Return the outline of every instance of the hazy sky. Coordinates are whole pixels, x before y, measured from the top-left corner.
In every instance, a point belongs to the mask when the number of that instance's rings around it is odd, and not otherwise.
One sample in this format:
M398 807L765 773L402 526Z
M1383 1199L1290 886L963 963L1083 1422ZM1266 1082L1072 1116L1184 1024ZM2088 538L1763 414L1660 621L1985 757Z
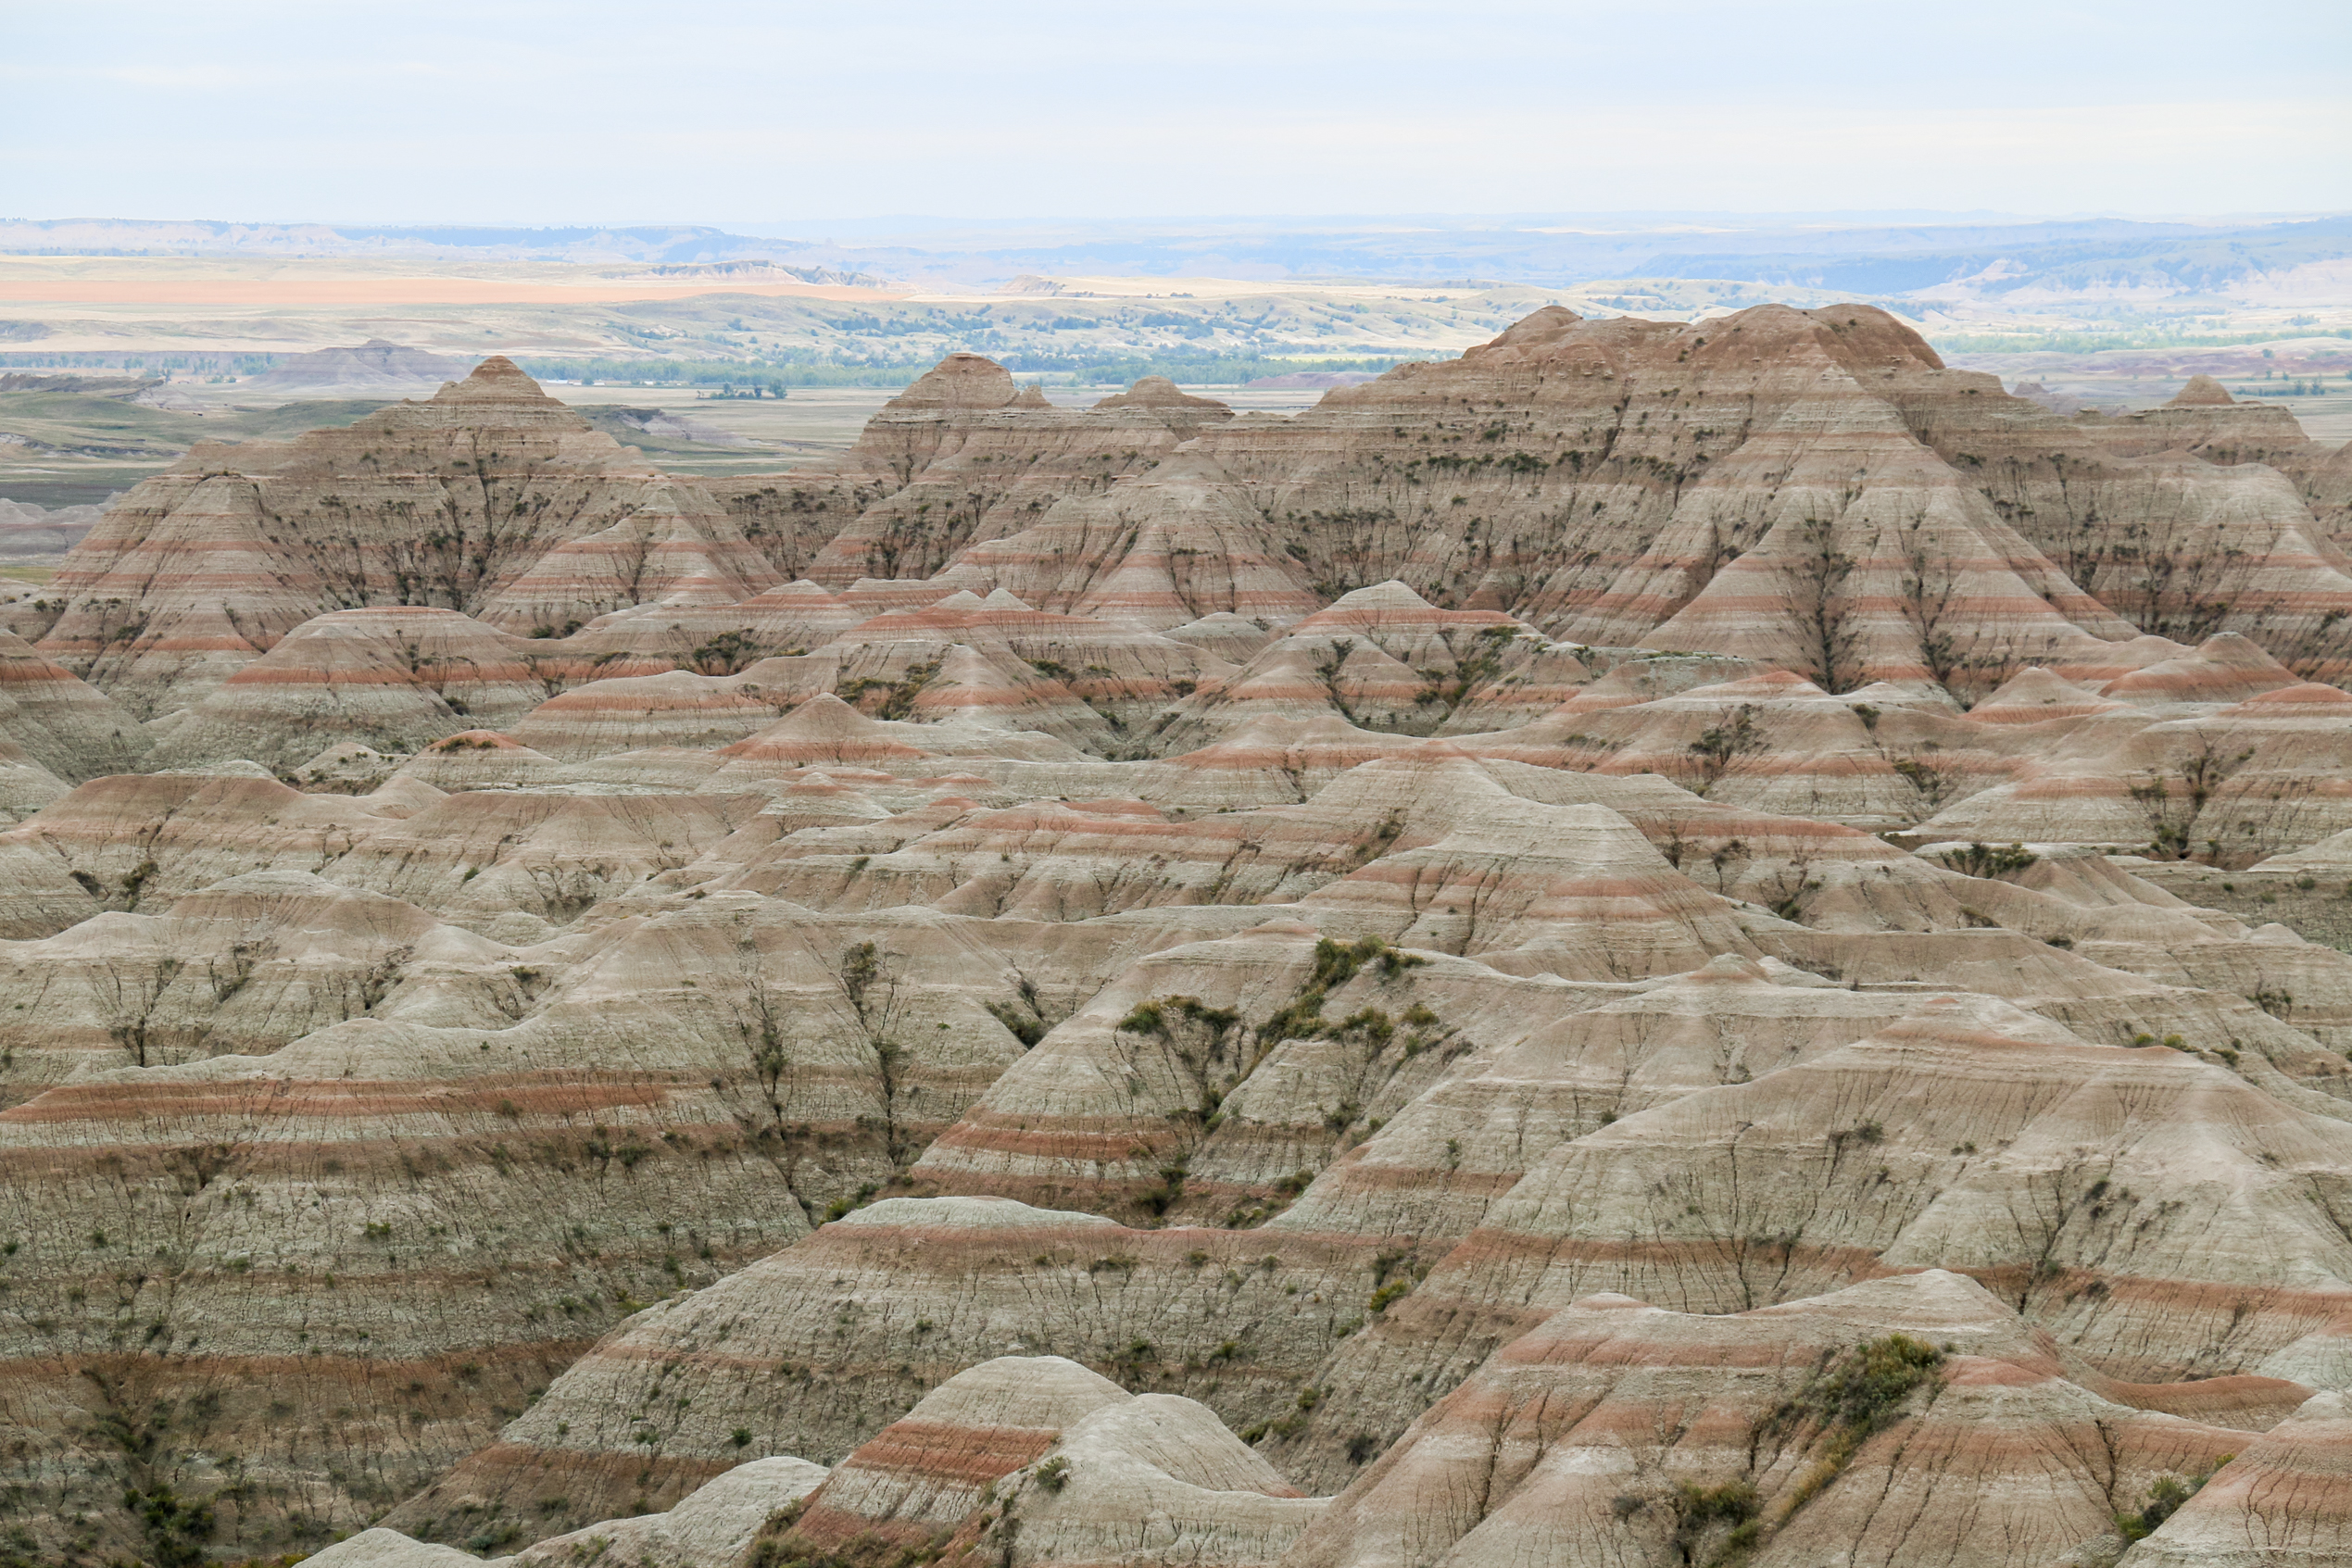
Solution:
M657 220L752 224L908 212L962 217L1919 208L2174 214L2352 209L2352 5L2344 0L1823 3L1219 0L855 4L298 0L289 4L0 0L0 215L542 223Z

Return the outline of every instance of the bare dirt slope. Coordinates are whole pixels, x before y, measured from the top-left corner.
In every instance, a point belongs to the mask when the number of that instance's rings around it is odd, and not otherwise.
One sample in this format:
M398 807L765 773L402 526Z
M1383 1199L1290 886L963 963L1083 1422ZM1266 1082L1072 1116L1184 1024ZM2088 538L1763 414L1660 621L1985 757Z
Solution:
M1335 389L1297 419L1240 413L1150 379L1089 408L1055 408L978 355L945 359L834 459L777 476L681 479L618 444L502 360L342 429L195 453L108 511L0 646L0 1396L8 1551L23 1562L551 1562L1167 1564L1983 1563L2332 1560L2352 1346L2352 755L2341 463L2279 412L2200 387L2146 416L2064 418L1956 370L1879 311L1767 306L1694 326L1541 310L1464 358Z

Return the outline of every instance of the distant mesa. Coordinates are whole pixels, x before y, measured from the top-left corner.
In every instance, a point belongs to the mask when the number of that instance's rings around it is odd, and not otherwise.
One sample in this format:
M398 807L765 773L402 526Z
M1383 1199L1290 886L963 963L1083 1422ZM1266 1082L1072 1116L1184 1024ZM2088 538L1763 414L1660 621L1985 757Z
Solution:
M984 356L969 353L950 354L889 403L892 408L944 408L971 409L1001 408L1013 403L1021 392L1010 371Z
M822 286L881 289L891 287L895 280L874 274L825 267L798 267L769 260L748 259L745 260L688 262L648 266L618 275L624 280L714 280L741 282L794 282Z
M1138 407L1189 408L1203 411L1226 408L1221 402L1183 393L1169 378L1150 374L1136 381L1126 392L1106 396L1094 405L1097 408Z
M59 558L85 537L105 511L102 505L81 505L54 508L0 498L0 560L13 562L54 557Z
M1226 403L1184 393L1170 379L1157 375L1139 378L1126 392L1104 397L1093 405L1096 411L1130 408L1147 411L1188 433L1203 424L1231 420L1233 411Z
M432 396L445 383L464 379L473 367L468 359L400 345L383 339L373 339L356 347L333 347L295 357L242 383L245 390L281 392L298 397L335 398Z
M146 387L128 399L132 405L169 412L197 413L204 411L206 405L184 391L166 382Z

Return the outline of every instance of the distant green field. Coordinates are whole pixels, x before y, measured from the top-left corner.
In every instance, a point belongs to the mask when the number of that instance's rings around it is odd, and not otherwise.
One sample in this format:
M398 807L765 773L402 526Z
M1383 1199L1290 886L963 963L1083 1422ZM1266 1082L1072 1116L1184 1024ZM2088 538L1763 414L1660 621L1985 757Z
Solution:
M85 458L145 459L170 458L202 440L238 442L258 438L289 436L313 428L346 426L384 405L382 401L354 400L301 402L269 410L228 410L200 415L141 407L123 397L66 392L0 392L0 432L22 437L34 448Z
M2252 344L2326 338L2352 339L2352 329L2294 328L2219 332L2165 330L2157 328L2094 332L2057 330L2045 332L1931 333L1929 342L1942 354L1991 354L2044 352L2074 354L2130 350L2199 347L2227 347Z

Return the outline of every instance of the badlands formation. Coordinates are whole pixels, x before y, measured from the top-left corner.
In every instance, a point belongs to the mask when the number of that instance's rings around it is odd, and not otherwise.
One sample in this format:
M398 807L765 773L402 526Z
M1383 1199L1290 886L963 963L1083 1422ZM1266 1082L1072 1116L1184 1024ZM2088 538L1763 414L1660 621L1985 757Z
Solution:
M1245 415L1151 379L1087 410L1054 408L987 358L954 355L888 406L839 460L771 479L681 480L602 435L503 360L340 430L197 450L115 505L0 633L0 1562L535 1564L1466 1568L1472 1564L2344 1564L2352 1548L2352 461L2207 383L2145 415L2062 418L1960 370L1880 311L1767 307L1690 325L1540 311L1478 350L1335 390L1297 419Z

